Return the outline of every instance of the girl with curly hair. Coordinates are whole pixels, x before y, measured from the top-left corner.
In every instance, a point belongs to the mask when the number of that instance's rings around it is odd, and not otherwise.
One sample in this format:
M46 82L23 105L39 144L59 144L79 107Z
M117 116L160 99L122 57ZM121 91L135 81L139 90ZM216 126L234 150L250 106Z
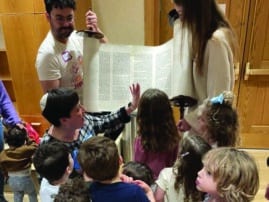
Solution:
M229 91L225 91L219 95L209 100L209 99L205 100L203 104L198 108L198 117L192 116L185 117L185 119L190 126L190 133L194 133L204 138L212 147L229 146L237 146L239 143L239 128L238 115L236 110L232 106L233 99L234 97L233 92Z
M204 167L198 172L198 176L196 182L196 188L201 191L207 193L207 197L205 198L204 202L229 202L233 201L242 202L249 202L253 200L259 188L259 175L257 166L255 160L245 151L230 147L221 147L210 150L204 157L203 162Z

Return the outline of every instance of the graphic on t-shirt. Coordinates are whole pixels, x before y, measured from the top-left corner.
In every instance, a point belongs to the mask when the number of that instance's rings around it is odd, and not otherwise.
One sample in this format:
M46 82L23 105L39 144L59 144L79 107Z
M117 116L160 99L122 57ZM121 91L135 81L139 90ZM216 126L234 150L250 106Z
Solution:
M62 59L66 62L70 61L72 58L72 56L69 51L63 51L62 54Z
M72 83L75 88L75 89L79 88L83 85L82 68L82 56L78 56L76 60L72 65L71 71L72 77Z

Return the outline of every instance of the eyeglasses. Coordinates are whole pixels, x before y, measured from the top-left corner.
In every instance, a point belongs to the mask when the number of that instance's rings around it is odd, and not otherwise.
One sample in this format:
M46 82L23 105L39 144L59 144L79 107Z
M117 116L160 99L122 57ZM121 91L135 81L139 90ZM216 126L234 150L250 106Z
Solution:
M70 23L72 23L74 20L74 16L72 15L70 15L66 17L59 15L53 16L55 15L51 15L49 16L53 17L56 22L60 24L64 24L65 22Z

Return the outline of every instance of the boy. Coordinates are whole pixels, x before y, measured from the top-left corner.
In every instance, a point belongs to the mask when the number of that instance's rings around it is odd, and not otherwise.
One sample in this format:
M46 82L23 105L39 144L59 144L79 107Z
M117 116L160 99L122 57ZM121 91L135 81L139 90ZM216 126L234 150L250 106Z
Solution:
M68 147L64 143L58 142L51 142L53 143L44 144L39 146L34 155L33 160L34 165L37 172L43 177L40 188L40 198L42 202L53 202L54 195L58 194L58 191L60 184L64 184L68 179L70 174L72 173L73 167L73 160L69 152Z
M16 126L8 130L7 134L5 134L5 140L9 147L1 152L0 157L0 162L1 168L4 172L8 174L9 180L8 178L8 183L12 190L14 194L14 201L23 201L24 193L28 194L30 202L37 202L37 195L33 181L31 177L31 170L32 156L36 149L38 145L32 140L28 139L27 131L23 128L18 127L20 126Z
M91 138L82 144L78 154L78 160L84 173L84 178L92 178L93 182L90 186L90 190L91 198L93 202L97 201L99 202L103 201L118 202L122 201L135 202L141 202L143 201L148 202L149 200L143 190L137 185L133 183L126 183L121 181L120 174L120 166L122 163L122 159L119 155L117 147L114 141L106 137L100 136L96 136ZM153 202L154 200L153 195L149 188L149 196Z

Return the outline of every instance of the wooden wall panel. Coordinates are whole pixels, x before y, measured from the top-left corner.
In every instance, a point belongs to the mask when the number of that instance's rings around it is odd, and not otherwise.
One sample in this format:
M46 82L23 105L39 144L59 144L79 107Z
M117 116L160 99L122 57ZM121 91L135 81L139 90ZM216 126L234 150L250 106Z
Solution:
M45 13L45 9L44 0L34 0L34 13Z
M49 24L46 19L45 14L45 8L43 0L0 0L0 18L3 35L3 43L5 43L5 52L3 53L7 55L8 63L8 81L13 87L12 95L16 101L17 109L22 119L26 121L35 123L34 126L41 136L50 124L42 117L39 102L40 99L43 94L38 78L35 67L35 61L38 48L49 30ZM78 27L85 28L85 13L91 6L91 1L87 0L77 1L76 20L76 24ZM1 75L7 73L2 71Z
M34 1L38 1L36 0L0 0L0 13L19 13L17 12L24 13L33 13L34 11Z
M160 13L158 12L160 9L160 1L152 0L145 0L144 4L145 22L145 45L159 45L160 43L159 39L160 29L160 23L159 21L160 17Z
M84 0L79 0L81 1L77 1L77 7L75 13L75 18L76 28L77 30L84 29L86 28L85 23L85 15L88 10L92 7L91 1L87 0L88 1Z
M10 72L12 79L14 82L14 89L15 91L18 109L21 114L40 114L39 100L41 96L41 89L40 84L38 80L34 64L35 64L35 58L37 50L37 45L35 42L35 35L34 24L35 20L34 15L24 14L19 14L17 15L2 15L2 22L3 28L6 43L7 53L10 68Z

